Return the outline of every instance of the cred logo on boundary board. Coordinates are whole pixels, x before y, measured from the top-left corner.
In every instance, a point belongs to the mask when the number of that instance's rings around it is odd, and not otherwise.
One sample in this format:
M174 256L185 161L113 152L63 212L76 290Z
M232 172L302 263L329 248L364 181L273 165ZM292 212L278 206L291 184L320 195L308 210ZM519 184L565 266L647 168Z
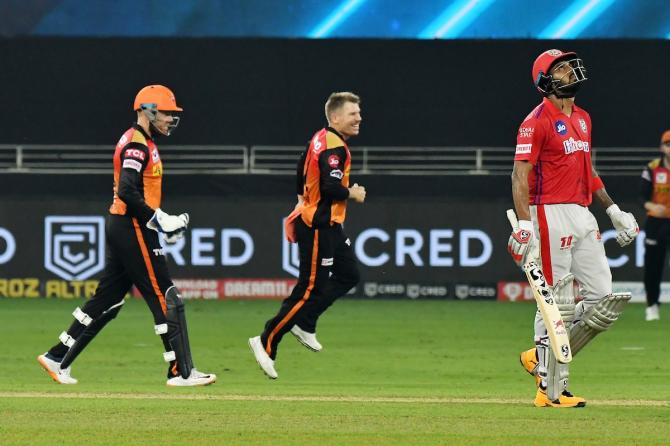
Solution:
M104 218L100 216L46 216L44 228L45 240L45 251L44 264L46 269L66 280L85 280L104 268L105 243L104 232Z

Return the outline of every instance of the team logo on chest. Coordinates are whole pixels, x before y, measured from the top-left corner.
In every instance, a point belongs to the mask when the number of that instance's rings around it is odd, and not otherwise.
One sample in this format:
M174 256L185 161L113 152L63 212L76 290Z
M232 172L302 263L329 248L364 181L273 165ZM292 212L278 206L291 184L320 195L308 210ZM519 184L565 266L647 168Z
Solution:
M664 184L667 183L667 173L663 172L658 172L656 175L655 182L660 184Z
M579 125L583 133L587 133L587 126L585 120L580 118L578 121L579 123Z
M159 154L157 148L153 148L151 152L152 160L155 163L159 162L160 160Z
M561 122L560 120L555 122L555 126L556 132L560 134L561 135L565 135L567 132L567 128L566 124L562 121Z

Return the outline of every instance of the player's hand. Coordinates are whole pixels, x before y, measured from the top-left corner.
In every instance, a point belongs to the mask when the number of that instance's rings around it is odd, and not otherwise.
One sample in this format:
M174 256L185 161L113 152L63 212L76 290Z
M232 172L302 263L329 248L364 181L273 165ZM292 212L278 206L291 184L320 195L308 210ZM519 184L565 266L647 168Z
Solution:
M359 186L356 182L353 186L348 189L349 191L349 198L359 203L363 203L366 197L366 191L365 187L361 186Z
M520 220L517 227L514 228L508 240L508 251L517 265L520 266L524 265L528 260L537 257L537 242L535 236L532 222L528 220Z
M606 213L609 216L616 231L616 239L618 244L622 247L631 243L639 233L639 227L632 213L626 213L620 210L616 203L607 208Z
M147 222L146 226L150 229L169 235L179 231L183 231L187 228L189 221L189 216L187 213L183 213L177 216L168 214L164 212L158 207L151 219Z

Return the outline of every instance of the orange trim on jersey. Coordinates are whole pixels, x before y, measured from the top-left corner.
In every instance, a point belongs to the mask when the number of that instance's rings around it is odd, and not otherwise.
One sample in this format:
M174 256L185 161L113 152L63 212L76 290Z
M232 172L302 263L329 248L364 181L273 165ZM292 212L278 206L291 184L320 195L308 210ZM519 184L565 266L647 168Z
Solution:
M537 212L539 227L541 247L542 269L543 272L548 285L553 285L553 276L551 259L550 242L549 232L544 205L537 205Z
M145 265L147 268L148 275L154 291L159 300L163 313L167 314L166 300L158 285L154 270L150 260L149 254L142 233L141 229L136 218L132 218L133 225L135 229L136 234L143 257Z
M265 348L268 355L271 355L272 349L272 341L274 337L286 324L305 303L309 298L314 287L316 277L318 254L318 240L319 230L314 230L314 237L312 255L308 285L302 297L291 309L287 314L277 325L271 332L268 338Z

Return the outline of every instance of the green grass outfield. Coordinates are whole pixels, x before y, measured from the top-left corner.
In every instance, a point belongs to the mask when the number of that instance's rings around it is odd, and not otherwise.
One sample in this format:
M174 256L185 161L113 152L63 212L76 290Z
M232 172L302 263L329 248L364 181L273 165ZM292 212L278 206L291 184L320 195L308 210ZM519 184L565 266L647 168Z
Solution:
M584 409L537 409L532 406L534 380L519 367L518 352L531 346L533 305L515 303L442 301L338 301L321 320L318 334L325 350L319 353L308 351L287 334L280 347L277 365L279 380L271 381L262 374L248 348L246 338L258 334L265 321L276 311L279 302L241 301L222 302L188 301L187 307L194 358L198 369L218 373L218 383L204 388L174 389L166 388L160 339L154 333L150 314L144 303L133 299L73 365L73 375L81 382L73 387L54 384L34 358L49 348L72 320L70 313L81 301L0 299L0 444L157 445L330 445L519 444L636 445L670 444L670 311L662 311L662 321L645 324L642 305L631 305L611 331L600 336L577 356L571 368L572 390L589 401Z

